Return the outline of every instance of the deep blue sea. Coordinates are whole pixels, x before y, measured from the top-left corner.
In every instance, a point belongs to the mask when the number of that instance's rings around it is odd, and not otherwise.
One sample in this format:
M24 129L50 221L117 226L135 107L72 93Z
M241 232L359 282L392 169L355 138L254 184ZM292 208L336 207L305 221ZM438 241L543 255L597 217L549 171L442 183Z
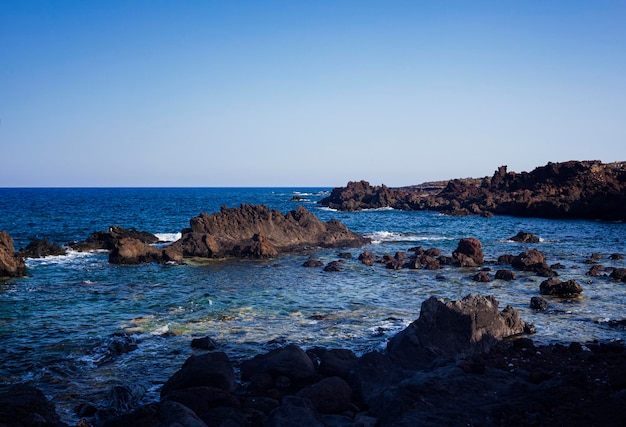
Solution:
M245 203L263 204L286 213L301 204L323 220L338 219L354 231L373 238L372 244L350 251L355 257L346 261L342 272L328 273L319 268L304 268L301 264L312 255L326 262L337 259L338 250L322 250L282 256L272 260L239 260L195 262L180 266L159 265L121 266L108 264L107 253L70 253L66 256L27 260L28 276L0 284L0 384L26 382L43 390L52 399L66 422L75 422L74 406L87 402L98 406L113 386L133 384L146 389L142 403L157 399L161 384L178 369L191 353L190 340L210 335L235 363L289 342L306 348L317 346L350 348L358 353L384 348L387 339L418 317L421 302L432 295L447 299L459 299L470 293L496 295L502 308L508 303L521 311L524 319L536 325L537 333L532 338L539 343L626 339L626 331L608 326L608 320L626 318L626 285L603 277L587 277L591 253L600 253L603 266L626 267L626 261L612 261L607 257L614 253L626 254L626 224L594 221L568 221L505 217L451 217L432 212L407 212L384 209L345 214L322 207L316 202L329 192L329 188L159 188L63 189L0 189L0 230L5 230L14 238L16 249L39 237L61 244L86 239L92 232L106 230L112 225L147 231L173 242L192 217ZM541 278L519 271L514 282L476 283L469 278L477 270L447 267L438 271L385 269L383 265L364 266L356 258L366 248L378 255L406 250L414 246L436 247L449 256L463 237L476 237L482 242L486 261L495 261L499 255L537 248L546 254L548 264L561 263L566 267L558 272L562 280L575 279L585 288L580 298L565 300L549 298L550 310L537 314L528 307L531 296L538 296ZM521 230L539 235L542 242L532 245L511 242L509 238ZM138 348L119 354L115 342L133 342ZM305 200L291 201L296 194ZM501 266L491 265L492 273Z

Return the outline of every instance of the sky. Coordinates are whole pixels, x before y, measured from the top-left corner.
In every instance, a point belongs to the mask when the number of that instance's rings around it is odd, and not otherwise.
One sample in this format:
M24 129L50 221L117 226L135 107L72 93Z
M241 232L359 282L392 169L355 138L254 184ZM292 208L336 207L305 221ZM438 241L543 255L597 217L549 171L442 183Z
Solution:
M341 186L358 179L394 187L444 179L492 175L499 165L507 165L509 171L526 172L550 162L573 160L626 161L626 0L480 1L370 1L366 0L308 1L88 1L0 1L0 187L136 187Z

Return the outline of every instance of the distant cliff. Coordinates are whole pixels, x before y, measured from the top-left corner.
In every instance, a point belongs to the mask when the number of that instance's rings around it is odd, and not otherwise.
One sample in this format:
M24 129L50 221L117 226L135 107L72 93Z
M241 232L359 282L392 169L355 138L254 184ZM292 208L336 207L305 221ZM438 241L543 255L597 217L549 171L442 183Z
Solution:
M322 205L344 211L353 211L384 207L406 210L433 210L452 215L507 215L531 217L576 219L626 220L626 161L605 164L599 161L570 161L561 163L549 163L530 172L508 172L506 166L499 167L492 177L473 179L456 179L401 188L391 188L384 185L372 187L367 181L349 182L346 187L335 188L329 196L320 201Z

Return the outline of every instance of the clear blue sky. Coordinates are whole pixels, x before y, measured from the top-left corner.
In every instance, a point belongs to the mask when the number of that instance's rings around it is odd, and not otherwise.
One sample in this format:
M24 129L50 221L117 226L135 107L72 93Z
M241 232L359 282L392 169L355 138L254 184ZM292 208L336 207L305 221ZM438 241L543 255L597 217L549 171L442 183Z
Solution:
M340 186L351 180L367 179L373 184L400 186L447 178L489 176L501 164L521 173L552 161L599 159L606 162L626 159L626 1L391 1L54 1L2 0L0 10L0 186Z

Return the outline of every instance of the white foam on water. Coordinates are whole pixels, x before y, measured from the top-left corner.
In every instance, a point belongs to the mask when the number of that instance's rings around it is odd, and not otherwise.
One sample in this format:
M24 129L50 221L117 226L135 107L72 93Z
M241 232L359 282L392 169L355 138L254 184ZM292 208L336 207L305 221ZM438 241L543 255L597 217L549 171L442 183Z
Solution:
M156 233L155 235L159 240L161 242L174 242L178 240L182 237L182 233L180 232L176 232L178 233Z
M51 255L39 258L25 258L26 267L32 267L49 265L72 264L78 262L92 259L104 253L108 253L108 250L82 251L77 251L69 249L66 255Z
M411 233L406 233L386 231L379 231L371 233L365 234L365 237L372 239L372 244L380 244L386 242L410 242L433 241L450 240L451 238L446 237L442 236L424 235L419 235Z

